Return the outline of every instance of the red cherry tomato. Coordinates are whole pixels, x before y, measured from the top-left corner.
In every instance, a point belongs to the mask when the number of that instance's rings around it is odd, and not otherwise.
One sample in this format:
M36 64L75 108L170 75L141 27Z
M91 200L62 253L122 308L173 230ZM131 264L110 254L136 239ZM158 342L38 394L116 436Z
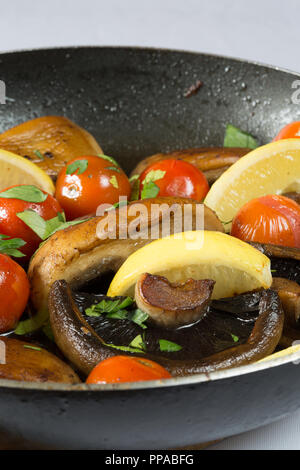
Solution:
M167 159L153 164L144 170L140 177L141 189L141 193L146 183L145 179L148 174L148 180L151 177L150 172L155 172L159 170L166 173L159 179L154 179L154 183L159 189L158 195L164 197L170 196L173 197L182 197L189 198L201 201L205 197L209 190L209 186L205 176L202 172L193 165L185 161L173 159Z
M276 141L284 139L296 138L300 138L300 121L296 121L284 127L274 139L274 141Z
M27 243L19 250L26 255L26 258L20 258L20 260L28 260L36 250L41 242L41 238L16 215L19 213L31 209L38 213L44 220L48 220L57 216L58 213L63 211L55 198L49 194L44 202L37 203L27 202L20 199L13 199L3 198L0 193L0 233L8 236L12 238L22 238ZM44 194L48 194L46 192L42 191Z
M111 383L132 382L152 380L171 378L171 376L167 370L155 362L145 358L122 356L115 356L101 362L95 367L87 378L86 383L91 384L104 384Z
M0 254L0 270L1 274L0 279L0 333L4 333L11 330L15 327L23 312L28 301L30 287L28 279L26 274L22 267L14 261L8 256Z
M300 206L294 201L283 196L269 195L252 200L244 205L233 220L231 235L245 241L249 241L294 247L300 248Z
M93 156L84 156L70 161L67 166L62 169L59 174L56 186L56 197L65 211L68 220L96 213L97 207L101 204L114 204L118 202L120 196L130 197L131 187L128 179L124 172L118 166L104 158ZM78 163L79 166L81 160L84 162L81 170L70 171L70 165Z

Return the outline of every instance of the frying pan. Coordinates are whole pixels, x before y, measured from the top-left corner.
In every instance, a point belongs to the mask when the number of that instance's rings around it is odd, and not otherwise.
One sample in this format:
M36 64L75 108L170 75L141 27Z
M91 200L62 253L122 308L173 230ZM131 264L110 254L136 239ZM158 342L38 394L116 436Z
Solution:
M0 131L32 118L44 115L65 115L91 132L108 155L114 155L129 172L141 158L159 152L188 147L222 145L225 125L230 122L255 135L262 144L269 142L283 125L300 117L300 108L292 102L293 84L299 75L274 68L244 61L209 55L176 51L130 48L96 48L88 47L17 52L0 55L0 78L7 84L7 104L0 106ZM164 449L188 446L218 439L265 425L300 408L300 370L296 364L300 357L300 352L274 360L216 373L154 382L99 386L22 383L0 380L0 432L13 446L34 448L107 449ZM185 98L186 91L199 80L203 83L197 94Z

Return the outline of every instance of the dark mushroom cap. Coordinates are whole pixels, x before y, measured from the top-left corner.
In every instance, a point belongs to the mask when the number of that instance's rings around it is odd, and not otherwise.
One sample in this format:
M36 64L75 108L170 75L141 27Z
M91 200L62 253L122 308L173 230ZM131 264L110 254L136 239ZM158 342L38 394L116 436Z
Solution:
M234 314L213 309L198 323L188 328L173 330L148 326L145 332L145 341L147 348L147 353L141 356L154 360L167 368L173 376L179 376L210 372L215 370L224 369L254 362L272 353L275 349L280 339L283 326L284 317L280 301L277 293L271 290L261 291L256 311L246 315L246 321ZM101 361L109 357L119 354L130 354L108 346L109 343L116 345L129 345L130 341L143 331L135 325L129 325L122 320L108 320L105 316L93 320L84 315L83 311L87 306L86 297L81 294L73 294L66 281L56 281L52 287L49 297L49 305L50 319L56 342L64 354L78 369L87 374ZM183 346L182 350L174 353L160 351L158 345L158 339L164 339ZM95 297L90 297L89 301L96 302Z

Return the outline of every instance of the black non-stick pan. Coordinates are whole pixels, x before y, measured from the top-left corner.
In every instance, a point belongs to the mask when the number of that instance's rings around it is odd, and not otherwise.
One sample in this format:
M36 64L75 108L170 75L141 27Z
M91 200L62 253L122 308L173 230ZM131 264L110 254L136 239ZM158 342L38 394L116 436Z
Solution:
M5 130L14 125L35 117L54 114L68 117L91 132L95 136L106 153L116 157L127 171L131 170L141 158L158 152L189 147L222 145L226 123L231 123L255 135L261 143L268 143L283 125L300 117L300 105L293 103L293 83L299 79L299 75L269 67L243 61L208 55L174 51L128 48L72 48L0 54L0 79L6 83L7 100L5 105L0 105L0 131ZM213 374L173 379L166 381L113 386L77 386L0 381L0 436L29 447L115 449L163 449L188 446L221 438L246 431L271 422L300 408L300 369L295 363L300 357L300 352L274 360ZM200 80L203 84L196 94L186 98L187 91Z

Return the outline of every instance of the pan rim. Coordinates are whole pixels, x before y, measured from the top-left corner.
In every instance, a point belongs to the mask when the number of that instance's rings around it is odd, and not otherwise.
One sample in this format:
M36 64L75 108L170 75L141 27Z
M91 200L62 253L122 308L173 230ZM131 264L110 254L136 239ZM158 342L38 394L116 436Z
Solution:
M231 369L213 372L208 374L198 374L191 376L152 381L116 384L88 385L84 383L74 385L49 382L45 383L28 382L24 382L12 380L0 379L0 389L14 389L19 390L55 392L102 392L124 392L134 390L156 389L160 388L186 386L233 378L266 370L282 366L300 361L300 348L298 351L276 358L263 362L259 362ZM81 50L120 50L130 52L142 52L177 53L202 57L209 57L262 67L291 75L295 77L300 77L300 72L292 71L288 69L256 61L224 55L180 49L175 49L125 45L120 46L100 45L72 45L70 46L64 46L0 51L0 57L28 53L33 54L41 52L53 52L58 51L65 52Z
M125 45L120 46L114 45L92 45L76 45L35 48L30 48L7 50L0 50L0 56L9 55L29 53L48 52L61 51L92 50L96 49L103 50L121 50L128 51L151 52L172 53L176 53L209 57L226 60L234 61L240 63L244 63L260 67L264 67L273 70L300 77L300 73L290 69L283 67L276 66L271 64L258 61L225 55L206 52L194 51L186 49L176 49L164 47L139 46Z

